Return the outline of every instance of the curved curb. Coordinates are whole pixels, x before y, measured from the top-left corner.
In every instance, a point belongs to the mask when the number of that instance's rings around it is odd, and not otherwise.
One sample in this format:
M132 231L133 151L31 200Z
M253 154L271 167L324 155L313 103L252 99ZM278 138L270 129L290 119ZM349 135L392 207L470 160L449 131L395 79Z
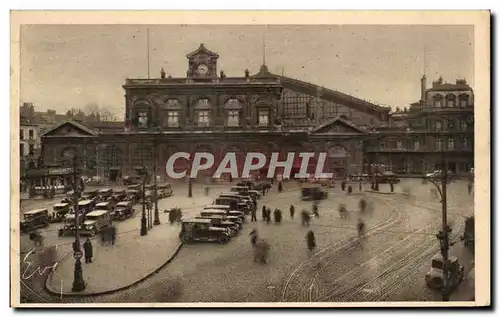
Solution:
M174 259L179 252L183 245L183 243L179 243L174 251L166 261L158 267L141 278L128 285L127 285L113 289L100 292L88 293L71 292L67 293L63 293L53 290L51 286L52 277L54 273L54 271L49 274L45 282L45 290L52 295L62 296L81 297L88 297L102 295L106 295L114 293L128 289L142 282L155 274L162 269ZM65 256L61 262L69 258L69 254Z

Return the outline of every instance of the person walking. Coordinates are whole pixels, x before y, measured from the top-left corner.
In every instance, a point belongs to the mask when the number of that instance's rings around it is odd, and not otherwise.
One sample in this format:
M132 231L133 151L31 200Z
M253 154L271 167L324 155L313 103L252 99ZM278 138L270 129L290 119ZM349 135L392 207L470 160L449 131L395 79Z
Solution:
M85 263L92 263L93 251L92 245L90 240L87 236L87 238L84 244L83 243L84 251Z
M315 249L316 247L315 237L313 231L311 230L309 230L306 236L307 247L309 251L311 251Z
M117 227L113 226L111 228L111 241L112 245L114 245L116 240L116 228Z
M291 205L290 206L290 210L289 208L290 212L290 216L293 221L295 210L295 208L293 204Z
M266 208L266 223L269 224L271 220L271 210L270 208Z
M282 181L279 181L278 184L278 192L281 193L282 193L283 189Z
M253 229L250 233L249 235L251 236L251 243L252 247L255 247L258 237L258 234L256 229Z
M266 220L266 212L267 210L265 205L263 205L262 208L262 220L266 221L264 220Z
M251 213L251 222L257 221L256 216L256 209L254 208L252 208Z

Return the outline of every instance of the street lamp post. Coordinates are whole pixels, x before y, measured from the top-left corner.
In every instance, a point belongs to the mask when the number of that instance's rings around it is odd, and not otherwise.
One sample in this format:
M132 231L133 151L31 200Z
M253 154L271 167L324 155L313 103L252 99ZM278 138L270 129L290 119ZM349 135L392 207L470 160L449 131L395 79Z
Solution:
M192 180L189 173L190 173L192 166L192 158L190 155L189 164L189 168L187 176L188 176L188 198L192 198Z
M84 290L86 286L83 277L83 271L81 263L82 252L80 246L80 237L79 230L80 224L78 202L80 192L78 187L77 168L77 159L76 154L73 158L73 200L75 212L75 239L73 248L75 261L74 274L74 278L72 288L72 292L79 292Z
M148 233L147 221L146 216L145 196L146 179L144 163L142 166L142 173L143 171L142 178L142 209L141 226L140 235L143 236L147 235Z
M156 133L155 135L153 147L154 151L153 166L154 189L153 197L154 199L154 209L155 207L154 214L154 225L160 225L160 220L158 206L158 199L157 194L158 196L156 173L156 160L157 156L156 139Z
M440 241L440 246L441 254L443 258L443 282L442 297L443 301L450 301L449 273L449 245L450 247L449 235L452 229L448 226L447 215L447 184L450 180L448 173L448 165L443 152L441 173L439 180L431 178L428 179L436 188L440 195L441 199L442 209L441 207L442 215L442 228L436 236Z

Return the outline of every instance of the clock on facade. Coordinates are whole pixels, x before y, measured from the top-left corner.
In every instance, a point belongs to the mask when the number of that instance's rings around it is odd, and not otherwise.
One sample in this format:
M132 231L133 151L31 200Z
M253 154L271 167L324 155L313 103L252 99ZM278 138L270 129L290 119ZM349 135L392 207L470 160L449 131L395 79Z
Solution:
M198 74L203 75L207 75L208 73L208 66L204 64L200 64L197 68L197 70Z

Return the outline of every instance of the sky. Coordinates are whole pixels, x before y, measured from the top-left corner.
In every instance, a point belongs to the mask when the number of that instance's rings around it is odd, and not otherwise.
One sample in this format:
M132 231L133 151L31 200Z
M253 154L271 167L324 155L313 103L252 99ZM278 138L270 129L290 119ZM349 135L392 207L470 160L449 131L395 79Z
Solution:
M441 75L446 82L453 82L458 78L464 78L474 88L473 57L473 26L441 26L319 25L271 25L267 26L188 25L22 25L21 30L21 102L32 102L38 112L53 109L59 113L74 108L88 109L88 104L96 104L122 119L124 112L124 91L122 87L126 78L148 78L147 55L147 28L149 28L150 73L152 78L159 78L161 68L174 77L185 77L188 65L186 55L196 49L203 42L208 49L219 54L218 70L223 70L228 77L244 76L244 70L248 68L251 74L258 72L265 50L265 61L270 71L336 90L383 106L402 107L420 98L420 79L425 70L428 86Z

